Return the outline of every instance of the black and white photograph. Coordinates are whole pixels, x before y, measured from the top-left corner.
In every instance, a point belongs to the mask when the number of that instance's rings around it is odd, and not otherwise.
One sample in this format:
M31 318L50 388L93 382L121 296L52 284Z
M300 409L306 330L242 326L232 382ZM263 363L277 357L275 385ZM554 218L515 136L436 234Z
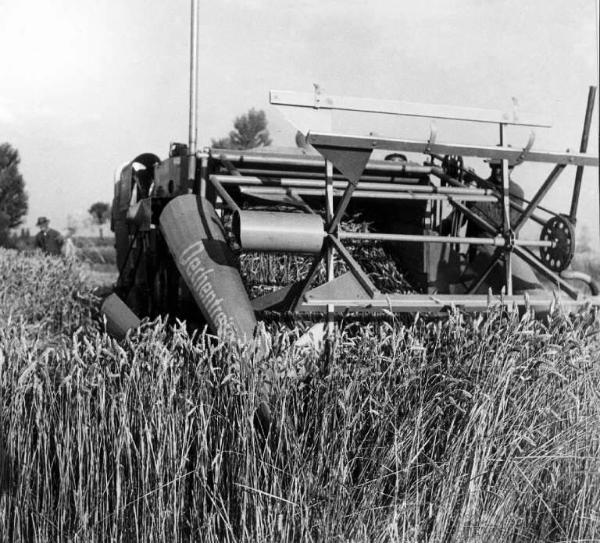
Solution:
M37 542L591 543L600 541L600 351L599 0L293 0L124 0L0 0L0 543Z

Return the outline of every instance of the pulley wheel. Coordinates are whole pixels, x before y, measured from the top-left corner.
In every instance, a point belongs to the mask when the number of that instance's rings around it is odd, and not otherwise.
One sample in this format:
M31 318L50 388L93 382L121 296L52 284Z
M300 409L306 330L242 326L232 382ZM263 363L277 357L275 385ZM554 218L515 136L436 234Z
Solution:
M540 236L540 240L554 242L554 247L544 247L540 248L540 254L542 262L551 270L555 272L560 272L566 269L569 265L574 255L575 247L575 232L573 224L564 216L554 216L543 227Z
M462 178L464 167L464 162L462 156L456 155L445 155L442 162L442 168L446 174L462 182Z

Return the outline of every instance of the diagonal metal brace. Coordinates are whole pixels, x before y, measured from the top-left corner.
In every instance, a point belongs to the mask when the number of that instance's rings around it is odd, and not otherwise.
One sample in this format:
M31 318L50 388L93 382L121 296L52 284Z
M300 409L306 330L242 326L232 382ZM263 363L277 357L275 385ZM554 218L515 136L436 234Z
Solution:
M464 205L450 198L449 199L450 204L464 214L467 218L471 220L475 223L481 228L488 233L495 236L499 233L497 228L494 228L494 226L476 214L471 210Z
M328 237L329 241L333 244L340 255L348 265L353 274L370 297L373 297L379 291L372 282L358 263L344 246L336 236L329 234Z
M305 278L299 282L299 289L295 292L297 293L291 305L292 307L292 311L297 311L302 302L303 297L312 282L318 273L320 265L326 254L326 247L323 247L322 251L314 259L310 269Z
M501 249L496 249L493 255L490 263L484 271L476 282L471 286L467 292L467 294L473 294L477 292L489 275L493 270L502 258L503 254Z
M353 193L356 188L358 183L352 183L350 180L345 190L341 201L338 205L333 218L329 225L327 225L327 232L331 234L335 233L351 199Z
M208 177L210 182L216 190L219 195L227 205L233 212L240 212L240 208L227 191L219 181L216 175L212 175Z
M514 232L517 234L536 209L538 205L545 196L564 169L567 166L563 164L558 164L553 169L525 210L518 219L513 228Z

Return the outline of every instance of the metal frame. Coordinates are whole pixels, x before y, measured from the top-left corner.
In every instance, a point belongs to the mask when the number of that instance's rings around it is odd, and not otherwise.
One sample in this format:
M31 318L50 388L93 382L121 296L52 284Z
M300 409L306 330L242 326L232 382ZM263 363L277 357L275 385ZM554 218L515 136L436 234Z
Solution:
M319 132L307 134L307 140L323 157L320 162L313 157L282 157L271 155L249 155L240 160L246 172L235 170L234 175L210 175L209 181L228 207L234 210L240 209L225 187L236 186L239 193L275 201L286 195L292 195L302 203L302 196L323 196L326 210L325 236L322 252L316 256L306 277L299 285L291 309L298 312L318 311L327 313L329 323L333 322L333 315L346 312L411 311L439 312L455 306L474 311L485 310L490 304L547 306L559 297L562 304L578 304L579 291L546 267L530 249L553 246L551 241L519 239L519 234L526 221L545 222L535 214L537 210L549 211L539 205L568 164L578 166L572 210L576 208L582 168L586 166L598 167L598 158L585 154L591 113L589 98L580 153L533 151L533 133L524 149L513 148L504 144L505 125L548 126L545 122L516 119L496 111L369 100L271 91L271 103L292 107L333 110L334 109L432 117L498 124L500 145L495 147L475 145L436 143L434 132L428 141L388 138L352 136ZM466 295L382 295L344 245L343 240L366 240L485 245L497 247L489 265L474 281ZM446 202L490 237L444 236L347 232L340 228L340 223L352 198L372 198L384 200L422 200ZM554 164L554 168L525 208L513 200L509 191L509 168L526 161ZM500 161L501 184L498 188L469 171L457 180L433 163L444 155L459 155ZM559 294L533 297L513 296L512 255L518 256L553 283L567 298ZM423 153L431 158L430 166L375 164L368 160L374 149ZM396 168L400 172L431 173L449 186L428 186L405 183L382 182L377 173ZM342 258L364 295L347 299L335 287L335 253ZM500 261L504 261L505 289L500 297L474 295ZM493 224L472 211L465 203L497 201L502 209L501 224ZM322 263L325 267L326 282L319 289L331 284L331 297L316 298L310 288ZM298 177L291 177L293 166L322 168L320 179L315 171L306 171ZM236 159L234 151L219 157L231 173L230 160ZM266 180L245 172L280 177L277 181ZM512 225L510 215L516 208L521 216ZM466 183L475 180L477 188Z
M507 220L499 228L474 213L461 202L474 201L501 201L505 217L511 204L510 197L494 194L493 190L467 187L456 180L453 187L406 186L375 183L366 186L372 190L370 196L386 200L392 197L407 200L414 199L416 194L430 200L444 199L488 233L492 237L480 238L460 236L438 236L349 232L339 228L341 219L352 197L361 197L361 182L347 182L344 191L340 190L342 183L333 180L333 163L325 159L324 181L308 179L282 179L278 186L270 186L257 177L240 175L235 176L211 175L209 181L231 210L240 209L224 187L235 186L244 194L268 196L292 190L300 195L323 195L326 207L326 237L322 252L314 258L311 268L301 285L290 309L299 313L317 311L327 314L330 324L334 315L349 311L370 313L381 311L403 312L410 311L440 312L456 305L466 310L478 311L486 308L490 301L486 296L467 294L462 296L444 295L382 295L344 245L343 240L400 241L422 243L451 243L489 245L498 248L489 266L473 285L470 292L475 292L498 262L514 252L546 276L572 299L561 298L561 303L568 305L578 298L578 291L543 265L536 255L525 248L547 247L553 244L548 241L518 239L517 234L524 223L529 220L545 194L565 166L557 166L543 184L530 204L523 212L515 228L507 227ZM366 294L366 299L315 299L309 290L322 262L326 271L326 284L334 281L334 253L339 254ZM547 306L555 299L553 294L536 297L534 303L522 296L512 296L510 282L504 297L490 299L506 305L530 305L539 309L543 303ZM507 180L503 175L503 192L508 195ZM335 206L334 196L340 199ZM506 159L503 164L508 172Z

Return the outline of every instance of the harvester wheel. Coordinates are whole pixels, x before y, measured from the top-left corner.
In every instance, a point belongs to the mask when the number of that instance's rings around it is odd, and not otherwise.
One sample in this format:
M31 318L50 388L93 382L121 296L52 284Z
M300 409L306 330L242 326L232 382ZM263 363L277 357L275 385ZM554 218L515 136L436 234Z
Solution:
M549 220L543 227L540 236L540 240L545 241L552 241L555 243L553 247L541 247L540 252L541 260L548 268L555 272L560 272L566 269L569 265L574 255L575 247L575 233L574 226L566 216L557 215Z

